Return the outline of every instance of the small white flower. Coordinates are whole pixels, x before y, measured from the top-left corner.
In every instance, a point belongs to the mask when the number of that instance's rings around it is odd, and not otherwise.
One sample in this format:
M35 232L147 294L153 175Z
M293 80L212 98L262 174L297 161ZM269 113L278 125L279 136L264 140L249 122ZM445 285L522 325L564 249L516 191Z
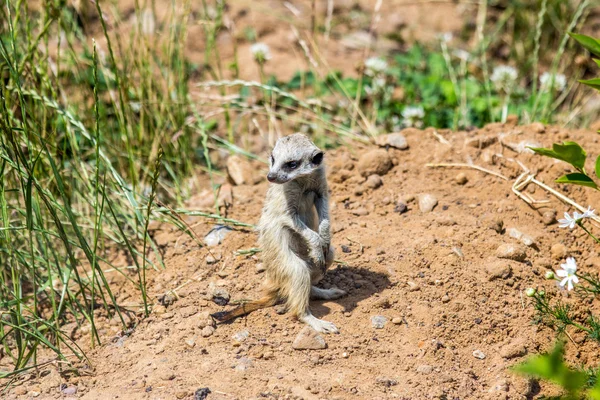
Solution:
M262 64L271 59L271 55L269 46L264 43L259 42L254 44L249 48L254 58L257 63Z
M468 52L464 50L460 49L457 49L453 51L454 56L455 56L459 59L465 61L469 61L470 57L471 59L471 54Z
M572 218L568 212L564 212L564 219L560 219L558 220L559 224L559 227L564 228L568 227L569 229L573 229L575 226L578 220L582 218L582 215L577 212L574 212Z
M445 43L449 43L453 38L453 34L450 32L447 32L437 35L438 39L442 42Z
M375 76L384 73L387 68L387 62L381 58L371 57L365 61L365 73L370 76Z
M491 74L490 79L495 86L499 90L510 91L518 78L518 74L515 68L505 65L501 65L494 68L492 75Z
M554 271L548 270L547 272L546 270L545 277L547 279L554 279L555 277Z
M581 218L593 218L597 215L595 215L595 210L592 210L590 205L589 207L588 205L588 209L581 215Z
M406 106L402 112L403 120L403 124L408 127L415 127L420 128L423 124L423 119L425 115L424 110L422 106Z
M533 297L535 295L536 291L534 288L527 288L525 292L528 297Z
M548 72L546 72L541 75L540 80L540 85L542 90L545 91L551 90L551 84L555 90L562 91L566 86L566 77L562 74L558 74L554 75Z
M562 269L556 271L556 276L563 278L561 282L559 286L564 287L566 284L569 291L573 289L574 285L580 281L576 275L577 266L574 258L570 257L566 259L566 263L561 265Z

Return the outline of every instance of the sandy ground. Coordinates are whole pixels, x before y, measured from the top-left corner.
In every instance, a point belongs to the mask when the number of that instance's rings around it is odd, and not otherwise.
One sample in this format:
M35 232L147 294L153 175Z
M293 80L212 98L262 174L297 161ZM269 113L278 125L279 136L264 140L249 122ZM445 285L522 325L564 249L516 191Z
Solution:
M89 354L93 367L88 376L60 377L54 368L46 368L44 378L32 377L10 391L8 398L27 398L39 392L50 398L61 397L60 387L77 389L75 396L87 399L119 398L136 399L192 398L200 388L210 388L209 399L289 398L294 399L526 399L552 390L511 374L507 369L528 354L546 350L556 335L548 328L532 324L533 310L523 291L528 287L544 287L549 293L571 300L542 275L549 268L556 268L568 253L575 256L584 272L600 266L599 255L587 238L558 228L547 213L568 208L538 188L525 191L534 198L552 200L537 211L511 193L512 182L522 172L515 159L537 172L538 179L551 184L553 178L567 171L566 164L515 151L520 143L549 145L563 139L578 140L595 156L600 149L593 131L569 132L550 127L525 127L495 124L479 130L458 133L411 130L404 131L410 147L405 151L358 145L326 152L331 187L334 242L340 262L329 271L323 286L338 286L350 293L338 301L312 302L314 314L335 323L342 333L323 336L328 348L319 350L296 350L291 346L303 325L273 308L259 311L229 324L214 326L207 315L228 308L214 303L212 295L225 291L235 300L259 297L263 274L260 270L260 255L235 255L236 251L256 247L256 234L251 230L234 230L217 247L200 248L192 239L170 228L157 228L152 235L163 250L167 270L151 274L149 290L153 300L174 289L178 296L168 296L166 308L156 302L152 315L128 333L121 332L116 320L100 319L101 335L114 338ZM258 220L267 183L263 178L258 184L224 185L221 197L230 218L254 224ZM581 334L570 332L575 342L568 344L568 357L572 363L593 366L598 364L598 348ZM382 186L371 188L357 170L367 157L376 163L388 156L393 162L393 168L381 176ZM470 162L507 176L508 181L473 169L427 168L425 163ZM598 203L590 190L563 187L559 190L585 205ZM207 191L189 200L189 209L202 209L213 199ZM418 203L425 193L435 197L438 203L431 212L422 212ZM531 237L535 246L526 247L507 233L512 227ZM205 219L189 218L200 238L212 228ZM498 257L504 244L514 247L520 262ZM124 302L132 294L132 288L124 284L117 294ZM83 343L89 342L89 332L75 330L73 335ZM372 327L375 315L387 318L382 329ZM257 180L265 173L255 167ZM500 222L506 231L497 232Z

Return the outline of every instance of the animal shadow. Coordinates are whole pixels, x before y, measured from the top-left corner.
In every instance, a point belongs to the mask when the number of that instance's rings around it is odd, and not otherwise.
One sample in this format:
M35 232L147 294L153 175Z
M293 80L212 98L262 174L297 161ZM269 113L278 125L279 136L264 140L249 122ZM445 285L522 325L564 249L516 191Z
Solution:
M356 308L359 302L372 296L373 294L381 292L391 285L388 275L363 268L344 265L328 270L324 277L316 286L324 288L336 287L347 292L347 294L339 299L330 301L334 301L340 304L344 307L344 312L350 312ZM329 312L329 308L322 304L326 301L314 300L311 303L311 309L316 317L321 318Z

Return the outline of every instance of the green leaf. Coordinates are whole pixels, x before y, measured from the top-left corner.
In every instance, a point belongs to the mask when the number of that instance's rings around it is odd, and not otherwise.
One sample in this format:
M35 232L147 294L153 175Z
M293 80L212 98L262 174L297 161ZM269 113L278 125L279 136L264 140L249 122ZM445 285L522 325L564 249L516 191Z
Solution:
M598 187L594 181L590 177L585 174L581 173L573 173L562 176L555 181L559 183L571 184L590 187L595 188L593 189L598 189Z
M600 68L600 59L593 58L593 60Z
M552 149L538 148L529 148L539 154L564 161L574 166L579 171L583 172L587 154L579 144L575 142L567 141L562 144L554 143Z
M583 80L579 80L579 82L589 86L597 90L600 90L600 78L593 78L595 79Z
M568 34L577 41L584 47L593 54L600 56L600 41L591 37L584 35L572 33Z
M596 177L600 178L600 156L598 156L596 160L595 167L595 171Z

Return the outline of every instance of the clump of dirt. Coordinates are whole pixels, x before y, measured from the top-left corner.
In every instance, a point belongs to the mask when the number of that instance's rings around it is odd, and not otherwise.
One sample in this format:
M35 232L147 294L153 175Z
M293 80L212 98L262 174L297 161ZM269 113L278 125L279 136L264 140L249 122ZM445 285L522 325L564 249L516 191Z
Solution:
M340 329L340 335L322 335L326 345L307 341L315 350L295 350L294 341L304 326L276 308L257 311L230 324L215 325L208 314L226 309L213 301L216 293L233 301L259 297L263 273L259 253L253 255L257 237L251 228L238 228L227 233L220 245L202 249L185 234L168 227L157 228L152 235L164 252L165 270L149 274L149 292L156 301L151 316L141 321L132 332L122 333L112 320L99 321L101 334L115 339L88 353L93 367L89 377L60 377L52 367L49 376L32 377L9 392L9 398L27 398L37 391L44 397L62 397L66 387L82 398L196 398L221 399L280 398L299 399L394 398L527 399L553 390L509 373L508 368L528 355L549 349L556 335L550 328L531 323L534 313L524 292L527 287L543 287L571 302L568 294L543 278L546 269L556 269L566 255L575 255L584 273L600 267L600 258L592 242L578 232L559 229L553 216L568 208L535 185L523 189L531 198L551 200L541 208L530 206L514 194L510 187L526 166L538 179L554 187L553 179L569 170L566 164L532 154L521 143L537 143L547 147L560 140L577 140L593 155L600 154L600 147L591 131L569 131L551 127L494 124L470 133L412 129L404 132L410 148L404 150L361 145L326 152L332 198L333 241L339 261L328 273L321 286L343 288L349 294L337 301L312 302L311 306L316 316L334 322ZM268 184L263 178L260 183L228 186L227 217L256 224ZM573 333L574 343L567 343L569 362L596 367L599 357L597 344ZM381 185L367 185L368 179L359 171L359 159L376 153L391 160L391 170L378 170ZM597 193L577 187L562 186L558 189L583 205L598 204ZM426 167L430 164L472 163L502 176L498 176L468 168ZM195 217L187 220L200 237L213 228L206 219ZM204 192L191 200L188 209L201 208L209 195ZM124 299L135 292L126 283L117 295ZM420 209L419 199L435 199L434 207ZM80 332L80 343L89 343L89 332ZM598 309L596 300L584 308Z

